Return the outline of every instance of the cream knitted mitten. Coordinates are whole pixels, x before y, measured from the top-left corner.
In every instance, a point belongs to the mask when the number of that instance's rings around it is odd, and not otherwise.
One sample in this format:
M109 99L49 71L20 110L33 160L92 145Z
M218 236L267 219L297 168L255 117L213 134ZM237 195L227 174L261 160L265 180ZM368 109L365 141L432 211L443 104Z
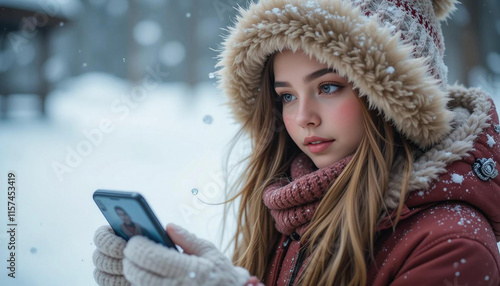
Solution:
M95 266L94 274L94 278L98 285L130 285L123 275L122 259L124 258L123 251L127 242L122 238L116 235L110 226L101 226L96 231L94 235L94 243L97 248L93 254L93 262Z
M176 244L183 248L184 253L165 247L141 236L134 236L128 242L124 250L125 257L123 261L124 274L127 280L136 285L230 285L245 285L250 276L246 269L233 266L227 257L219 251L211 242L199 238L178 226L170 224L166 231Z

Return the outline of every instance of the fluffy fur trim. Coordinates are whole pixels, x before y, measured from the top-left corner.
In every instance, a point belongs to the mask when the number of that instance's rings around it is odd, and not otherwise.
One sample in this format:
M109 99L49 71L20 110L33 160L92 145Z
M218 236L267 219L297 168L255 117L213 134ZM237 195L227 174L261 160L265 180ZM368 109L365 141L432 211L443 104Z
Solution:
M299 50L337 70L341 76L346 76L360 92L360 96L366 96L371 108L376 108L395 125L399 132L423 148L430 146L438 142L448 134L453 115L446 107L448 97L441 84L428 73L427 58L412 58L413 45L403 43L400 39L400 33L391 34L390 27L381 25L376 17L366 16L349 1L330 0L305 1L301 0L265 0L251 4L248 9L240 8L235 27L229 28L229 35L225 38L219 58L217 75L219 86L230 98L230 105L237 120L245 123L254 113L255 97L259 95L260 77L266 58L272 53L286 49ZM251 126L256 131L262 126Z
M452 12L456 10L456 4L458 4L458 0L433 0L432 2L434 11L437 18L437 19L442 20L447 18Z
M453 162L460 160L470 155L469 152L474 150L474 142L483 131L492 124L490 116L488 114L492 106L489 100L489 96L481 90L476 88L467 89L461 86L449 86L449 91L451 99L449 106L455 114L453 123L454 129L446 138L426 152L414 162L409 184L409 192L420 190L428 190L432 182L436 180L439 176L447 171L446 167ZM388 207L393 209L398 206L403 174L402 168L396 168L395 172L391 173L388 195L385 202Z

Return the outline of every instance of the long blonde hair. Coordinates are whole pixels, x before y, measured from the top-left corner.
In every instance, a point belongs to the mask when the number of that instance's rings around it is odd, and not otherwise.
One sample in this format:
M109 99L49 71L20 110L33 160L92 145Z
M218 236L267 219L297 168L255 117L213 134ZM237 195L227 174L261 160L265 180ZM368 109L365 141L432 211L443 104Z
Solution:
M380 218L390 212L384 205L384 200L388 187L390 170L399 162L403 164L404 176L397 216L394 222L396 224L404 202L413 160L412 151L415 147L399 135L390 124L375 110L370 110L364 98L359 98L363 112L365 135L353 158L341 174L326 191L308 227L301 240L309 257L305 270L296 283L303 285L365 285L367 281L367 264L373 257L376 228ZM273 219L263 203L262 196L264 189L277 178L285 176L293 159L300 151L285 130L281 115L281 104L275 100L273 63L274 53L266 61L261 78L260 94L255 100L254 116L244 123L236 138L247 132L250 136L253 151L246 159L247 166L234 186L240 190L230 201L240 197L234 246L233 261L236 265L246 268L253 275L264 279L276 244L281 236L275 228Z

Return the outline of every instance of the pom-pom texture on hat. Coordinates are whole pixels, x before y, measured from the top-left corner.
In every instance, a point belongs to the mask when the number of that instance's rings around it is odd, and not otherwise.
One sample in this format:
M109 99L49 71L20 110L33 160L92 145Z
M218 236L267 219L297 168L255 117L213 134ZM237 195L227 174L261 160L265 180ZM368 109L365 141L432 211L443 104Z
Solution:
M432 2L434 11L437 18L437 19L441 20L447 18L451 12L452 12L456 9L455 5L459 2L455 0L433 0Z

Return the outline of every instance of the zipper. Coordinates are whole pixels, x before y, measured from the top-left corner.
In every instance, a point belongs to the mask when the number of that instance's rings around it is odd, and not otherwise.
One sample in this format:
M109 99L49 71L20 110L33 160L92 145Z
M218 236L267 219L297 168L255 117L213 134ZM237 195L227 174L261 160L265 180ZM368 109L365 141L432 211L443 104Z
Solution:
M287 286L292 286L301 267L305 257L306 248L304 245L299 251L298 257L297 257L292 274L287 284Z
M291 241L291 238L288 236L285 241L281 240L282 246L280 252L281 253L278 253L276 260L279 264L280 265L273 274L271 280L271 284L269 285L276 285L279 275L281 268L282 262L283 264L283 259L286 253Z
M293 270L293 271L288 281L287 286L292 286L299 272L305 257L305 253L306 247L302 246L299 251ZM296 241L300 241L300 235L299 235L295 232L293 232L290 236L289 238Z

